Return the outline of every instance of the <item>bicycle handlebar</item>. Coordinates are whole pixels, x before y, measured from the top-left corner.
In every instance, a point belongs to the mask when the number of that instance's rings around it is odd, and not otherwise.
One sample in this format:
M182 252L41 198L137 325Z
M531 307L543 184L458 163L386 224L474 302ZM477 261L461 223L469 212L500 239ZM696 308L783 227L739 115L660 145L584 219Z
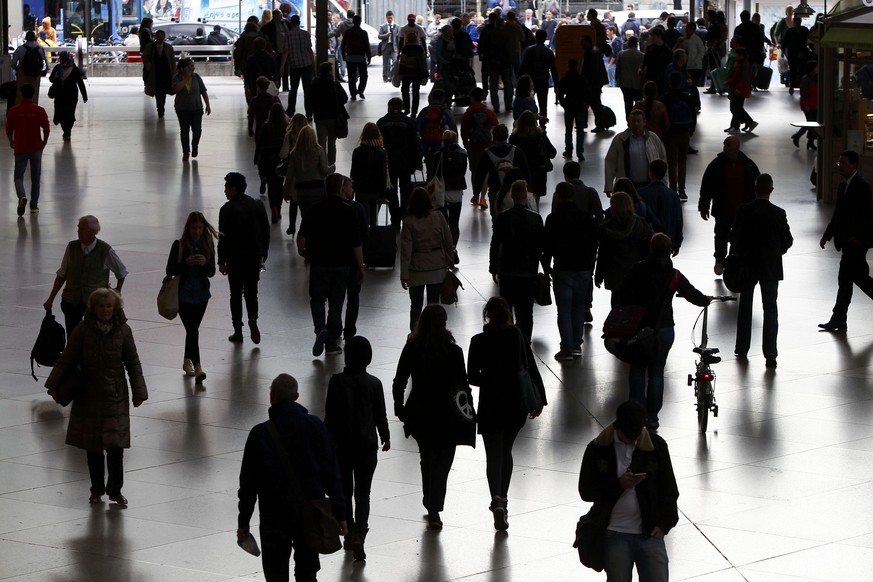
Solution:
M712 299L714 301L724 302L731 301L736 301L738 297L734 296L730 296L724 295L726 296L713 296Z

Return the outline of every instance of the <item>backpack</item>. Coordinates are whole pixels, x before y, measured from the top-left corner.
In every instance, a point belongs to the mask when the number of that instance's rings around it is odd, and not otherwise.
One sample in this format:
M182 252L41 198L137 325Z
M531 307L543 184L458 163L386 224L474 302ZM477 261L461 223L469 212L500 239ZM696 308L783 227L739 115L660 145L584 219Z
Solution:
M438 105L431 105L426 109L421 135L422 141L426 143L441 143L442 137L445 126L443 108Z
M39 47L32 47L26 46L24 54L21 63L21 70L24 75L33 77L42 75L45 62L39 49Z
M516 151L516 147L512 146L508 153L507 152L506 157L499 157L493 153L490 148L486 152L492 162L499 179L500 184L502 184L506 175L514 166L514 155Z
M671 125L671 130L676 131L691 131L694 126L694 114L687 100L678 95L671 99L670 106L668 110L668 114Z
M493 141L491 130L491 126L487 110L484 108L477 110L472 113L470 118L471 132L469 142L473 144L486 146Z
M34 360L39 366L53 367L56 363L64 349L66 341L66 336L64 328L61 324L56 321L50 310L48 310L42 322L38 336L31 352L31 369L34 380L37 380L34 370Z

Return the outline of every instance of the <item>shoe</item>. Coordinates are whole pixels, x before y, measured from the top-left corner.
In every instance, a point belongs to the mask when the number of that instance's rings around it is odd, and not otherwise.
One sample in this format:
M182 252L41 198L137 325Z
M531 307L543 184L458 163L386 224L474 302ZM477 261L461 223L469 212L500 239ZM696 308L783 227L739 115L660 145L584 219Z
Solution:
M38 207L34 207L30 209L30 215L33 216L38 216L40 211Z
M658 431L659 427L659 423L657 422L646 423L646 428L648 432L652 433L656 433Z
M591 133L600 134L598 133L603 133L607 131L605 128L599 127L595 127L595 128L591 130Z
M228 341L235 343L243 343L244 339L241 328L235 328L234 333L228 337Z
M793 96L794 92L794 88L792 87L790 87L789 90L789 95Z
M187 376L193 377L195 374L194 366L192 360L186 357L183 362L183 370Z
M694 155L699 153L699 150L694 148L688 145L687 154Z
M586 309L584 316L584 323L589 323L593 322L593 315L590 309Z
M192 145L191 156L193 158L197 158L199 153L198 146L194 145L193 147Z
M747 359L747 352L743 351L735 351L734 354L737 360L743 360Z
M571 350L572 357L577 358L582 356L582 351L581 347L576 347Z
M70 141L71 139L71 135L67 133L66 133L62 135L63 142L64 141Z
M189 159L189 153L183 153L182 160L183 162L187 162Z
M799 143L800 135L798 134L793 134L791 138L793 143L796 148L799 148Z
M479 206L480 210L484 210L483 211L488 209L488 205L487 200L485 197L481 197L479 202Z
M817 149L816 145L812 141L808 141L806 146L807 150L811 150L816 151Z
M731 127L724 129L724 133L729 133L734 129Z
M261 179L259 190L259 193L263 196L266 192L267 188L267 184L265 180Z
M718 276L721 276L723 273L723 265L720 261L716 261L713 268L714 273Z
M777 361L775 357L766 357L765 362L765 366L769 369L773 369L777 368Z
M829 321L829 322L818 324L819 328L825 331L847 331L847 323L840 323Z
M257 320L251 319L249 320L250 334L251 339L254 344L259 344L261 340L261 335L257 324Z
M716 93L716 91L713 87L709 87L708 89L703 92L706 94L712 94Z
M750 133L754 132L755 128L759 125L759 123L755 121L753 121L744 128L743 131Z
M726 132L730 135L738 135L741 133L739 128L728 128L730 129Z
M204 373L200 364L197 364L194 369L195 383L200 385L207 378L206 374Z
M328 333L326 329L321 329L318 333L312 348L312 355L316 357L320 356L324 352L325 344L327 340Z
M101 503L102 501L102 495L92 494L89 498L89 504L94 504Z
M479 201L479 196L475 195L474 194L471 198L470 203L475 206L476 205L478 205Z
M585 161L585 158L583 153L579 153L577 157L579 162L581 162Z
M460 261L459 256L456 249L454 249L453 252L453 264L455 265L459 264Z
M562 155L563 155L564 158L572 159L573 156L571 151L567 150L565 150Z
M571 351L562 349L554 356L555 360L562 361L570 361L574 359L574 357Z
M287 228L286 233L286 234L292 236L292 238L294 237L295 233L295 229L294 225L291 225Z
M27 205L27 199L23 197L22 197L18 199L17 214L19 216L23 216Z
M128 500L121 494L116 495L110 495L109 500L114 502L122 507L128 507Z
M334 345L325 347L325 356L334 356L339 355L343 353L343 349L336 345Z
M428 528L435 530L441 530L443 527L443 523L441 520L438 512L429 512L427 517L428 523Z
M680 190L678 193L679 197L681 201L687 201L688 199L688 197L685 191L684 190Z
M361 92L358 96L361 100L365 100L366 99L364 94L362 93Z
M166 114L162 111L158 111L158 119L163 119L165 115Z
M505 499L498 497L494 497L490 509L492 511L495 530L500 531L505 531L508 529L507 508L507 502Z
M350 100L352 101L356 101L357 99L356 95L351 95Z

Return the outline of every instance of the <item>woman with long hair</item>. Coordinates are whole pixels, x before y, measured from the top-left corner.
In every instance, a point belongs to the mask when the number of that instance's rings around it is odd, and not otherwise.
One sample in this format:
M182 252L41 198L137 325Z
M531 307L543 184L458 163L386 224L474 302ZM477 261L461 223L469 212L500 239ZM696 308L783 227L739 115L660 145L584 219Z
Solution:
M55 395L62 380L78 368L82 371L84 380L74 395L65 443L85 450L91 483L89 504L102 503L102 495L108 494L110 500L122 507L127 507L128 501L122 494L123 480L123 450L130 447L130 427L129 408L131 397L134 407L138 407L149 397L132 332L123 311L123 303L120 294L112 289L98 288L88 297L88 310L82 323L74 328L63 352L46 382L49 393ZM104 479L108 470L108 481Z
M202 132L202 120L205 106L206 115L212 114L207 90L200 76L195 71L194 61L189 58L182 58L177 65L177 73L172 80L172 87L175 94L174 106L180 126L180 136L183 152L183 161L188 161L189 156L196 158L198 154L198 147Z
M646 220L655 232L660 232L662 227L661 221L655 213L653 209L643 201L637 189L633 183L629 178L624 177L616 180L614 186L616 192L623 192L628 194L631 198L636 215ZM607 219L611 215L610 209L607 209L604 214Z
M491 297L483 309L484 330L472 338L468 353L468 379L471 384L480 387L477 419L478 431L482 436L486 455L486 475L492 500L489 508L493 513L494 527L501 532L508 528L507 513L507 496L513 469L512 447L519 432L528 418L532 419L541 415L542 407L529 414L522 409L518 395L518 373L520 362L526 360L532 384L538 390L543 406L547 403L544 386L528 341L513 323L511 310L506 300L500 297Z
M304 127L310 126L310 122L303 113L295 113L291 118L288 124L286 133L279 155L280 162L286 160L289 156L291 151L296 143L297 138ZM285 198L289 205L289 226L285 233L293 236L296 232L296 225L298 214L298 206L297 201L286 196Z
M646 129L651 132L655 133L662 141L666 140L670 127L669 114L664 104L658 100L658 85L653 81L647 81L643 87L643 99L634 104L633 109L638 109L644 112L646 117Z
M185 375L195 377L196 384L201 384L206 377L201 365L199 342L199 328L211 296L209 279L216 273L216 258L215 245L218 238L218 233L201 212L195 211L188 215L181 237L173 242L167 261L166 272L167 277L179 276L179 315L186 332L183 367Z
M596 287L603 285L612 292L611 303L616 304L618 292L633 265L649 256L649 242L654 232L649 224L635 213L632 198L626 192L614 192L610 200L610 215L598 228L598 238L599 246L594 278Z
M276 168L280 160L280 152L288 129L288 119L282 105L274 102L270 110L266 121L259 131L257 139L254 159L261 177L266 180L268 197L271 213L271 220L273 224L279 223L281 219L281 212L284 177L276 174ZM296 219L296 215L293 215L292 222Z
M539 198L546 195L547 181L547 175L553 168L552 160L557 154L556 148L552 145L545 132L537 123L537 117L530 111L524 111L519 117L509 138L509 143L521 149L525 156L531 176L530 188L537 200L537 212L539 208Z
M353 150L350 173L355 193L356 200L368 208L369 222L372 226L376 224L379 204L387 203L386 193L390 186L388 174L388 162L387 153L384 147L381 133L377 125L371 121L364 125L360 137L360 144Z
M319 144L315 130L307 124L300 131L289 156L284 184L284 198L296 203L302 217L309 208L324 196L324 181L328 174L334 172L334 166L328 164L327 155L323 147ZM289 225L288 234L293 236L296 231L296 212L293 216L294 221Z
M454 261L453 243L449 227L443 214L433 209L430 197L424 188L415 188L410 196L407 212L403 219L400 239L400 279L403 289L409 292L411 304L410 309L410 329L414 330L422 310L426 290L428 304L438 303L442 283L446 275L447 268L451 267Z
M71 138L71 131L75 122L75 116L80 92L83 103L87 103L88 95L81 70L76 66L74 57L68 51L60 51L58 63L51 72L49 79L53 88L57 84L57 88L54 100L54 108L53 123L56 125L60 124L63 131L63 140L68 142Z
M443 525L439 514L444 508L448 477L454 458L457 444L474 446L476 433L449 429L452 425L451 408L445 403L450 402L457 388L467 386L463 352L446 326L447 314L442 305L429 305L422 312L415 329L401 352L393 382L394 413L403 424L406 437L412 436L418 442L422 478L423 504L428 514L428 526L432 529L441 529ZM404 402L405 391L410 377L412 378L412 388Z
M532 79L529 75L520 75L516 81L515 96L512 105L513 119L517 121L523 112L530 111L538 121L540 119L538 107L534 94L534 85Z

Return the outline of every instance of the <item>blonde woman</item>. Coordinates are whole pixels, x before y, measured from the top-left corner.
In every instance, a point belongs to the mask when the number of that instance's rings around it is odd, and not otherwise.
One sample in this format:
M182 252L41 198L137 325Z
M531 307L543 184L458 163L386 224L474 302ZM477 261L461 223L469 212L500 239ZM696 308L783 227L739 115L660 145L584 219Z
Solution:
M283 178L276 173L276 168L280 160L280 152L283 145L289 123L283 107L280 103L274 103L269 112L267 119L257 134L255 156L254 160L257 165L262 180L266 180L268 197L271 213L271 221L274 225L280 222L283 193ZM292 224L296 219L296 212L292 217Z
M518 118L512 133L509 139L509 143L519 148L525 155L531 177L530 188L537 199L537 210L538 208L538 199L546 194L547 175L553 168L551 160L557 155L557 151L551 143L543 129L538 126L536 115L526 109Z
M290 152L284 186L284 198L288 200L295 200L299 208L301 216L316 202L325 195L324 180L326 176L334 171L335 167L328 164L326 152L319 143L314 129L307 124L299 132L294 147ZM286 232L293 236L296 232L296 216Z

